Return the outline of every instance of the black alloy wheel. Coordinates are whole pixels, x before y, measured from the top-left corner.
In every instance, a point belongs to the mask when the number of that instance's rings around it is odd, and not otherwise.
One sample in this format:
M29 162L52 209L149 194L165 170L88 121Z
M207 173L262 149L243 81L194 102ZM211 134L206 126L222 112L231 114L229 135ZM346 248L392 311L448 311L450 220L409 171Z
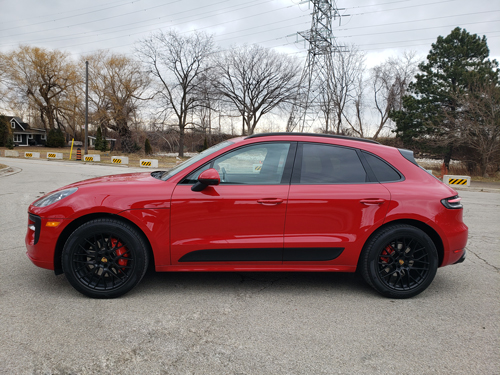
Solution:
M92 298L113 298L118 297L126 293L139 283L146 271L148 262L148 251L143 239L136 229L120 221L111 219L97 219L86 223L76 229L68 239L63 250L62 259L63 269L70 283L80 292Z
M408 225L395 225L383 229L368 242L361 256L361 271L366 281L382 295L393 298L410 298L420 293L428 287L434 278L438 267L438 258L435 245L428 235L419 229Z

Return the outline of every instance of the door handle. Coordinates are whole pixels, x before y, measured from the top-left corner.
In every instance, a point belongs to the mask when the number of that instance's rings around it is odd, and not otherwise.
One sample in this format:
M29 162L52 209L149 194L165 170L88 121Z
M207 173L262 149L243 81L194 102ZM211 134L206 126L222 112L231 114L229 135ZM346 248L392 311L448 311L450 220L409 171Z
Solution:
M368 205L380 205L384 203L385 201L385 199L375 198L367 198L369 199L364 199L360 200L360 203Z
M277 205L283 202L283 199L275 198L267 198L265 199L261 199L257 200L257 202L263 205Z

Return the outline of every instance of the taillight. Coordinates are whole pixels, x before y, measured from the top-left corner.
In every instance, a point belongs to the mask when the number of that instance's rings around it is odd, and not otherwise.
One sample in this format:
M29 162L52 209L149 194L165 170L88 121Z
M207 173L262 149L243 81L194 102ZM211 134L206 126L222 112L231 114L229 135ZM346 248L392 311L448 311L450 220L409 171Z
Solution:
M458 195L453 197L442 199L441 202L443 205L444 206L449 209L462 209L463 207L463 205L461 203L461 199Z

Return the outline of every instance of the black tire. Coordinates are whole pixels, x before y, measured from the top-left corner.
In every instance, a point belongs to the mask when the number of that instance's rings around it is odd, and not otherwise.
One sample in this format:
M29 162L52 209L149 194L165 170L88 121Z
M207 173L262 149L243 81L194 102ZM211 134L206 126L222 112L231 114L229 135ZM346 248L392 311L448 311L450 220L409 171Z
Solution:
M381 230L368 241L361 255L360 263L361 273L366 282L381 294L387 297L398 299L410 298L424 291L432 282L436 274L438 266L438 257L436 247L428 235L418 228L408 225L392 225Z
M93 298L115 298L123 295L128 292L140 282L147 269L149 256L146 244L136 229L129 225L120 221L112 219L97 219L88 222L77 228L67 240L62 253L62 266L68 280L75 289L87 296Z

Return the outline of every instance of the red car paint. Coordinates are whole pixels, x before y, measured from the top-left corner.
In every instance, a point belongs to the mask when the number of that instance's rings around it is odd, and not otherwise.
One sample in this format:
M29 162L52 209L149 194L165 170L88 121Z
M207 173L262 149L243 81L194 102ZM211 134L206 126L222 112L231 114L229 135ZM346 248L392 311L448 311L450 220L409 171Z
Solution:
M165 181L152 177L150 173L138 173L96 178L69 185L78 189L75 193L46 207L30 206L28 212L41 218L39 239L36 245L34 231L29 228L26 237L27 255L36 266L54 270L60 269L60 259L65 240L77 226L93 218L110 215L131 223L143 233L150 244L156 271L355 271L363 247L372 234L382 227L391 223L404 223L418 226L431 234L440 255L439 267L457 262L464 254L468 230L462 219L462 209L446 209L440 200L456 196L456 192L408 160L395 148L350 139L284 134L250 138L231 139L231 144L199 160ZM213 159L244 146L258 144L264 142L313 143L317 145L333 145L355 150L363 150L379 157L392 165L403 176L399 181L383 183L295 184L229 184L211 185L200 191L191 191L192 184L181 183L189 174ZM182 261L182 257L200 250L234 251L257 249L268 249L273 255L269 259L217 260ZM335 259L303 260L294 251L304 248L321 249L343 249ZM46 227L47 221L61 221L57 227Z

